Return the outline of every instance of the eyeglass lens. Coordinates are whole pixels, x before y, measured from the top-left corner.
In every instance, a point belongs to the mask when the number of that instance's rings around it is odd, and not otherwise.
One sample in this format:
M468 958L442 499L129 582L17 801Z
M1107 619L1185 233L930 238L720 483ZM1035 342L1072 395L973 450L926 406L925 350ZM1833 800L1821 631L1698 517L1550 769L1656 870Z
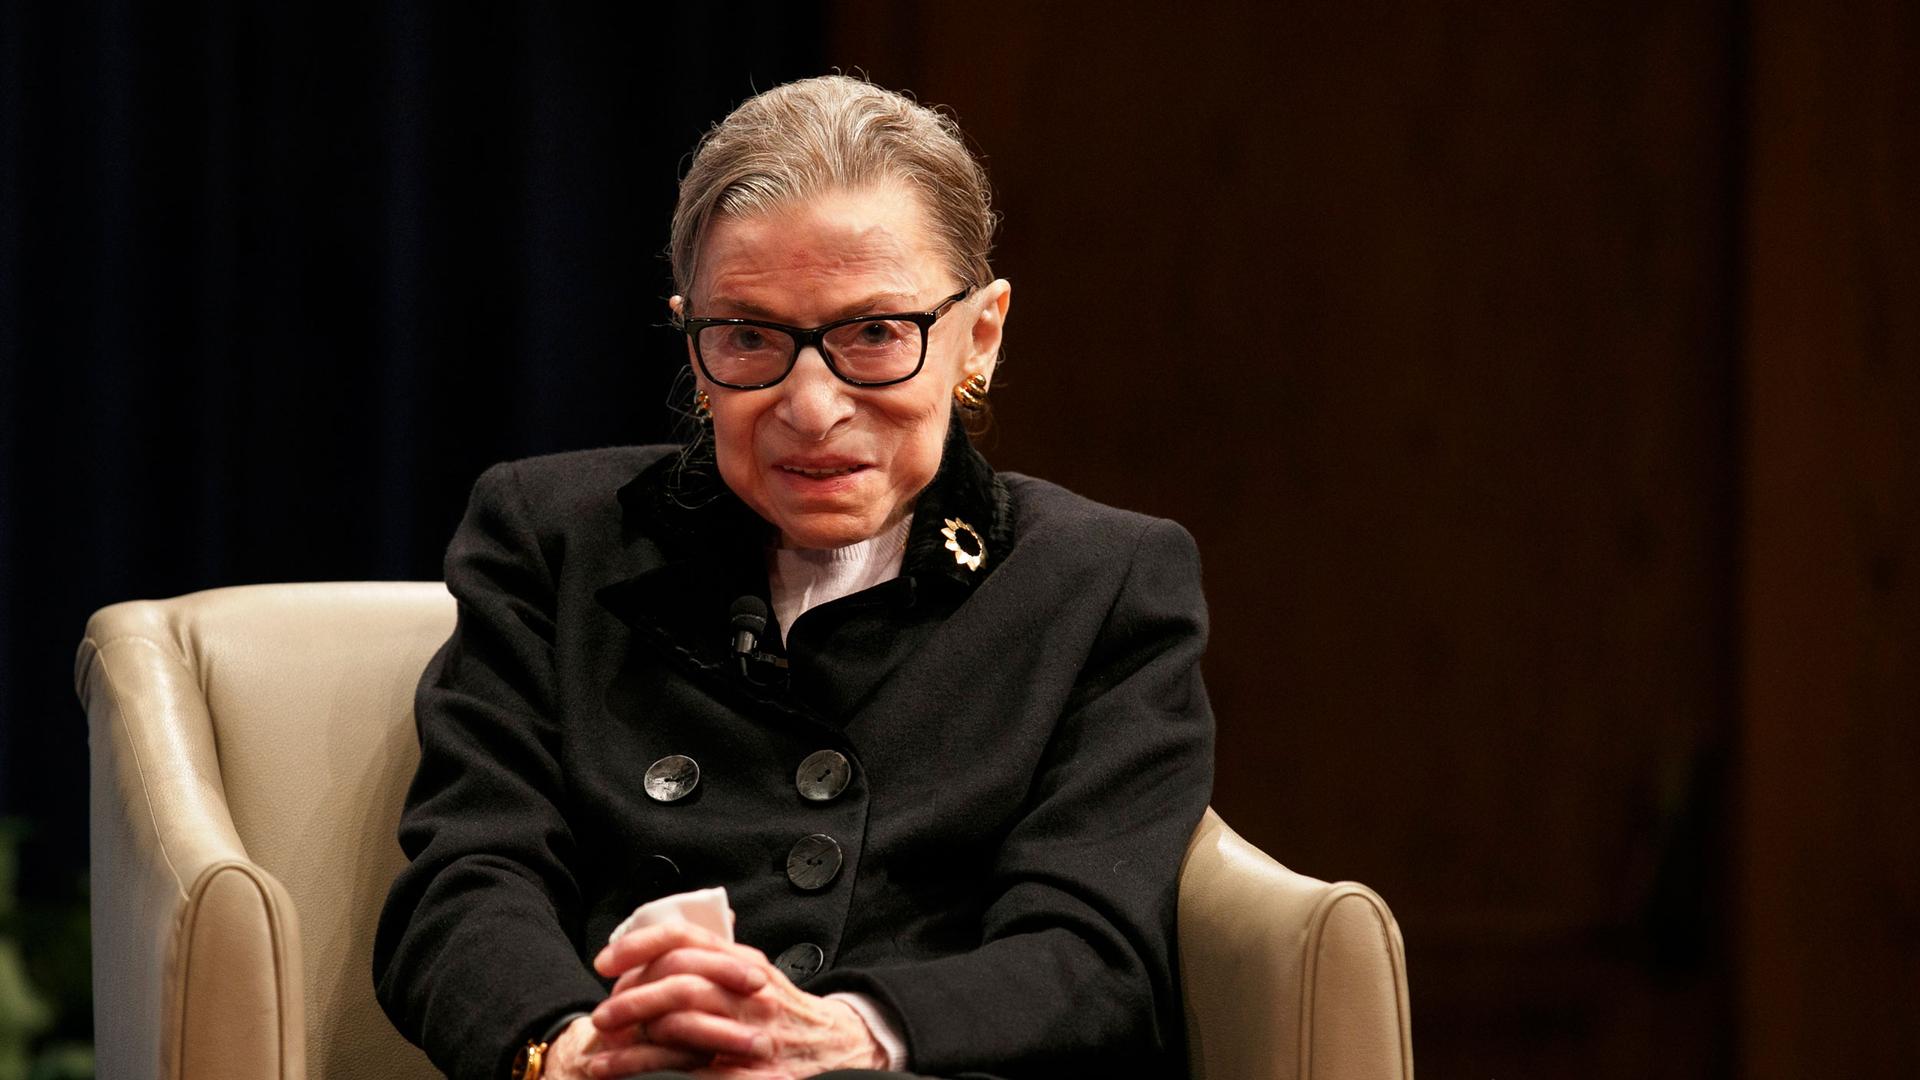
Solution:
M823 336L824 349L842 377L861 382L881 382L901 379L913 373L921 360L924 330L916 321L874 318L834 327ZM699 332L697 347L711 378L724 383L751 385L776 381L784 375L798 350L792 334L766 326L725 324L702 327Z

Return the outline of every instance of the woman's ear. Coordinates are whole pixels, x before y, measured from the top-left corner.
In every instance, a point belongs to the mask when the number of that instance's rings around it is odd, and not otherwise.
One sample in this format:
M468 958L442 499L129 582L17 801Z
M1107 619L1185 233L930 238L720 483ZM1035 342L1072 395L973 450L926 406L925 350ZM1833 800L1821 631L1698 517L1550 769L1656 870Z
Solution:
M1005 279L996 279L981 290L978 311L971 328L970 351L964 366L966 376L979 375L990 384L1001 345L1005 322L1010 305L1011 284Z

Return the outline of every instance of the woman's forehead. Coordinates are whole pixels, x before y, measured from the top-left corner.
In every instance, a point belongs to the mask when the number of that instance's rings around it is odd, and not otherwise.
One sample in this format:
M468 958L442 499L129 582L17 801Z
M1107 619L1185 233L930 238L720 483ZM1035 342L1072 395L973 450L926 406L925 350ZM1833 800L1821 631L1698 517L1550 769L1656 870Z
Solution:
M696 292L708 297L755 301L755 293L828 287L871 293L893 291L910 298L935 287L943 264L918 199L896 186L848 192L833 192L782 205L771 210L715 219L703 240Z

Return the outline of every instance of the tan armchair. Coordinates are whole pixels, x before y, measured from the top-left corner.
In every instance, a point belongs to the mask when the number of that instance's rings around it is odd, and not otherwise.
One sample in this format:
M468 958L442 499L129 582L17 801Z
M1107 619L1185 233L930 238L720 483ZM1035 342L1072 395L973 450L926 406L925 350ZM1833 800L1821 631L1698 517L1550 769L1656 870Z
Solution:
M434 1077L436 1071L386 1021L371 993L371 942L378 909L402 859L395 838L400 806L418 756L410 705L418 673L453 628L454 602L438 583L254 585L107 607L91 619L76 661L76 685L89 717L95 1004L98 1072L106 1080L276 1080ZM1242 840L1210 811L1194 837L1182 870L1179 939L1194 1075L1209 1080L1412 1077L1407 990L1399 931L1383 902L1362 885L1325 883L1290 872Z

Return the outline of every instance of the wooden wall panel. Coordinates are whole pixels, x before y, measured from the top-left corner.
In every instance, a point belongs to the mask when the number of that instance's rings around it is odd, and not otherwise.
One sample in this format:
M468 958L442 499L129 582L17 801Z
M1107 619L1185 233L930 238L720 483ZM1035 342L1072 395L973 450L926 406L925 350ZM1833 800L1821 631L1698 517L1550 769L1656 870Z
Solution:
M1920 1075L1920 660L1920 226L1913 208L1920 193L1920 9L1890 0L1842 5L1755 4L1749 242L1751 283L1745 349L1748 360L1744 676L1747 733L1741 787L1745 822L1740 889L1744 1074L1755 1077Z
M1215 622L1207 673L1221 720L1218 807L1245 834L1300 870L1375 884L1401 915L1412 957L1417 1054L1427 1075L1710 1076L1729 1056L1722 987L1710 971L1723 900L1712 841L1733 716L1736 480L1736 38L1728 5L1324 5L1194 4L1148 16L1118 5L845 5L838 7L833 60L952 107L987 155L1007 219L998 265L1016 286L989 457L1107 501L1177 518L1199 537Z

